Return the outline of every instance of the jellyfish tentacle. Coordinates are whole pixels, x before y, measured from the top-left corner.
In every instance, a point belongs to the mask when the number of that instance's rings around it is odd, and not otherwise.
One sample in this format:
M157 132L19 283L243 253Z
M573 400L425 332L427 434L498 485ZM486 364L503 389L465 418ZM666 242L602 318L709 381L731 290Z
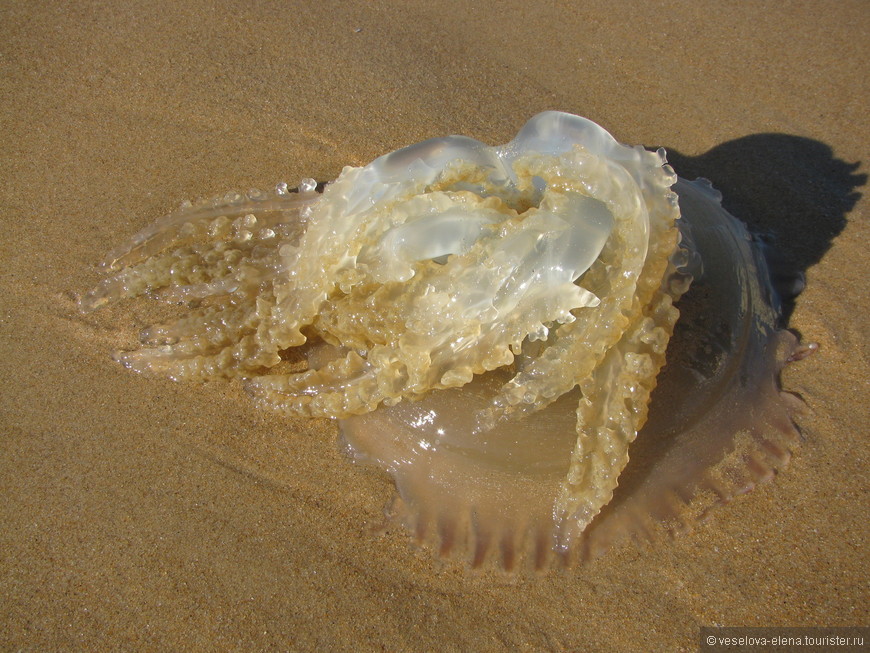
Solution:
M140 333L140 343L151 346L173 345L189 340L200 338L216 345L229 342L225 334L232 333L255 333L263 319L257 313L255 303L251 302L235 304L227 302L216 306L212 306L195 310L174 320L149 326Z
M177 210L165 216L136 234L125 244L111 251L104 260L103 267L111 271L134 265L168 248L186 245L199 240L213 240L230 236L232 223L249 215L262 216L263 227L270 228L279 222L284 225L294 225L300 235L305 230L305 209L312 207L322 197L312 189L299 192L288 192L285 185L279 185L275 192L251 191L244 195L233 192L208 200L201 200L195 203L186 202Z
M246 376L257 370L274 366L280 359L278 353L262 346L254 335L244 335L235 339L232 344L216 348L198 341L188 341L181 347L175 346L148 347L130 351L117 352L114 357L126 367L137 372L162 373L176 380L184 378L189 379L211 380L236 376Z
M256 286L274 277L276 273L273 265L254 254L260 243L220 243L186 246L151 257L148 261L123 269L104 279L92 290L83 297L80 303L82 310L89 311L111 302L150 294L163 301L174 302L231 294L241 289L241 295L250 294Z
M553 504L557 522L557 547L565 548L580 534L612 497L622 470L628 462L628 448L646 419L650 394L655 387L658 374L665 362L665 350L680 312L674 306L666 275L662 287L625 333L622 339L607 352L604 359L591 375L580 382L581 397L577 410L577 426L578 438L571 456L569 471Z
M385 398L378 385L378 370L356 352L351 351L341 358L332 361L320 369L285 375L265 375L249 378L246 382L246 390L258 400L288 414L315 417L346 417L371 411Z
M216 305L195 310L175 320L150 326L141 332L140 340L145 346L137 350L117 352L114 358L134 371L167 373L174 378L187 378L212 379L222 377L247 376L258 370L275 365L280 359L279 350L269 335L268 301L263 296L254 300L234 303L228 300Z
M312 191L295 193L249 191L247 197L233 194L192 205L188 204L161 219L109 254L102 267L114 273L104 279L79 302L81 310L90 311L111 302L164 289L163 297L169 301L203 297L233 291L238 284L233 284L231 277L237 277L240 284L247 279L249 286L273 277L280 268L277 260L279 246L296 244L305 229L307 217L321 195Z
M247 389L262 402L290 414L343 418L471 382L474 376L501 369L487 379L488 389L477 404L477 434L502 421L529 415L578 387L577 432L567 477L552 484L555 548L568 545L609 499L627 457L627 447L646 418L646 406L677 313L671 304L685 286L674 282L677 204L669 188L677 180L660 153L621 145L596 124L575 116L547 111L532 119L510 143L492 148L464 136L435 139L386 155L361 168L348 168L319 196L308 182L294 195L285 192L237 194L183 206L111 253L103 268L111 274L80 302L85 311L118 299L145 294L170 302L187 302L187 316L143 330L141 349L116 356L134 370L163 372L175 378L247 377ZM309 370L285 374L278 365L287 349L308 343Z
M478 417L481 431L491 428L497 423L522 417L545 407L589 377L605 358L609 349L618 342L643 308L648 305L661 285L679 237L675 222L679 214L676 197L669 189L674 180L673 172L664 165L664 153L643 152L650 178L639 181L613 163L607 174L608 186L594 189L608 199L608 193L617 192L617 198L611 206L617 223L599 258L579 280L583 285L602 297L601 306L577 314L574 322L560 326L553 341L539 355L527 362Z

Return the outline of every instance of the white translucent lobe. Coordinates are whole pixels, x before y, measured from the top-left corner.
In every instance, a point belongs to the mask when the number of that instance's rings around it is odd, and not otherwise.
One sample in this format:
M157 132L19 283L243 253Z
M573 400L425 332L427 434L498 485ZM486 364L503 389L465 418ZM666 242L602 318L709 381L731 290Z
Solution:
M569 551L612 498L628 458L629 446L646 421L650 400L679 311L673 306L692 278L676 268L698 257L681 250L674 174L663 154L621 144L595 122L552 110L533 117L509 143L494 147L464 136L436 138L389 153L362 167L348 167L318 195L314 179L304 179L295 193L280 183L273 192L230 193L215 200L185 205L113 252L106 265L111 274L81 302L84 309L146 293L169 301L196 300L196 305L174 321L147 329L141 349L117 355L129 368L184 378L245 377L248 390L260 401L290 414L345 419L345 437L358 456L384 464L395 476L403 503L401 518L419 533L437 532L442 546L463 548L475 561L497 549L506 567L521 551L538 561ZM730 246L704 254L705 268L737 256L747 270L746 253ZM312 359L307 371L287 366L288 350L298 347ZM725 219L706 205L715 201L702 194L698 202L713 221ZM530 514L523 513L523 496L535 496ZM461 460L472 461L474 473L459 470ZM693 185L686 190L686 207L697 194ZM517 509L503 506L507 496Z

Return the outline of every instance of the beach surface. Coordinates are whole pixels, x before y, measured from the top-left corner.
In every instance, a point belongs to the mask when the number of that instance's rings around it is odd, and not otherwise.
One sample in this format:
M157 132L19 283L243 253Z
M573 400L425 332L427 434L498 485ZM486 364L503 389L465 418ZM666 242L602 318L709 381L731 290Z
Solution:
M0 650L576 650L580 651L697 650L700 626L849 626L870 624L868 461L870 410L867 198L870 13L866 1L759 3L506 2L298 3L0 2L0 261ZM324 181L391 150L434 136L464 134L492 144L508 142L530 116L552 108L596 120L624 143L664 146L679 175L708 177L723 192L725 208L772 236L787 265L806 274L806 289L796 300L788 325L820 350L783 371L783 386L803 397L802 442L783 474L721 508L689 534L653 545L627 544L578 569L530 576L471 570L417 548L401 528L383 528L394 485L384 471L350 463L337 445L337 425L327 420L292 419L256 408L238 382L182 383L130 373L111 359L113 350L132 347L154 312L147 299L91 314L80 314L76 300L100 279L96 265L108 251L185 200L312 178Z

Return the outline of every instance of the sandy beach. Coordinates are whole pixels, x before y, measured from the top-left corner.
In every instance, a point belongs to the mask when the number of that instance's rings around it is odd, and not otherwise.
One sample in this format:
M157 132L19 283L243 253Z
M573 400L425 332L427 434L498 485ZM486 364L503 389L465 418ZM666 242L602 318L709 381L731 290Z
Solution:
M0 638L0 650L190 650L582 651L697 650L701 626L863 626L870 625L868 435L870 420L867 157L870 147L870 9L865 1L769 3L501 2L497 8L469 2L338 3L126 2L19 3L0 1L0 221ZM783 385L807 403L797 420L804 439L782 475L721 508L689 534L653 545L627 544L578 569L523 577L469 569L415 547L400 528L382 528L395 487L379 469L349 463L337 445L337 426L329 420L292 419L256 408L238 382L184 383L130 373L111 359L112 351L133 346L154 310L145 299L91 314L80 314L76 300L100 279L96 265L108 251L185 200L310 178L333 180L345 165L362 165L382 154L430 137L461 133L492 144L507 142L534 113L554 108L591 118L625 143L666 148L679 175L712 179L730 211L775 238L782 259L807 278L787 325L820 351L784 370Z

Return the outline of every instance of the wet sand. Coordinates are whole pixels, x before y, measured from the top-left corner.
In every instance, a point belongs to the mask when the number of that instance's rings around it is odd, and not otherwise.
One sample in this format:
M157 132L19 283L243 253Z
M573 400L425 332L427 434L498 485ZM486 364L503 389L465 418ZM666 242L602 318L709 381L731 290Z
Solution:
M867 122L870 12L859 1L722 7L719 2L615 3L505 3L495 12L471 3L333 4L233 3L0 3L0 180L0 384L0 648L7 650L429 650L696 650L700 626L868 625L868 301L866 164L870 136ZM776 479L722 508L690 534L653 546L627 545L580 569L526 578L470 571L415 548L400 529L380 530L394 488L385 473L349 463L336 446L337 429L330 421L290 419L256 409L236 383L183 384L129 373L111 360L111 351L131 344L154 310L145 302L81 316L74 301L99 279L95 265L109 249L186 199L313 177L323 181L390 150L433 136L461 133L492 143L505 143L530 116L549 108L591 117L624 142L666 147L679 174L708 176L724 192L726 207L774 237L786 263L808 277L788 325L821 350L784 371L784 386L802 396L808 407L798 420L805 437L789 468Z

